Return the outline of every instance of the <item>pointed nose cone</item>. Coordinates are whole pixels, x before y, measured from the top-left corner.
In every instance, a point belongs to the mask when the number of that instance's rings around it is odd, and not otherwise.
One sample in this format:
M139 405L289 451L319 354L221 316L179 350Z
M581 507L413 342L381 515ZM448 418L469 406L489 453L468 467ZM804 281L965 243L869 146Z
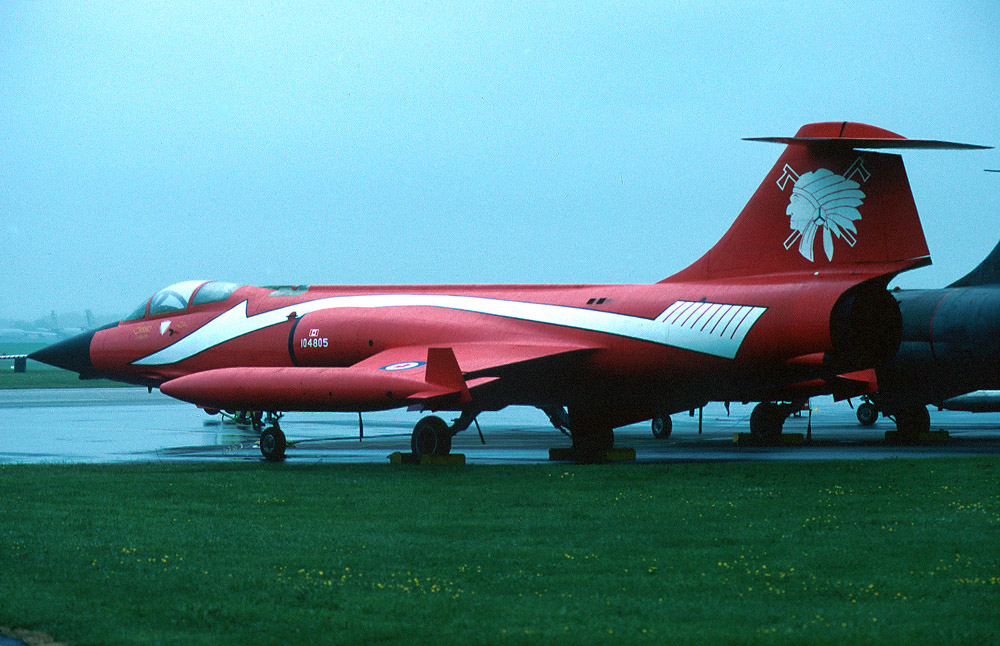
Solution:
M98 330L94 330L76 335L48 346L28 355L29 358L56 367L80 373L81 377L95 377L96 372L91 360L90 351L91 341Z

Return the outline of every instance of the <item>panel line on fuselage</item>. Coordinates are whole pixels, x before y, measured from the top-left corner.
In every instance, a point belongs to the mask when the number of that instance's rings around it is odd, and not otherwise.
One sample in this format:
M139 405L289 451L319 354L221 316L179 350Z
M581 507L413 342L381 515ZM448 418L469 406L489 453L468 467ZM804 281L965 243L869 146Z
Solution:
M350 308L414 307L433 307L464 311L597 332L641 340L732 359L757 319L766 311L767 307L702 302L676 301L654 319L624 314L568 306L468 296L416 294L376 294L372 295L338 296L307 301L247 316L248 301L243 301L166 348L135 361L132 365L149 366L175 364L238 337L285 322L293 315L300 317L320 310ZM733 316L720 333L705 329L718 312L724 310L733 312ZM738 315L746 312L727 337L726 332ZM698 329L695 324L708 313L708 320ZM677 321L683 313L689 314L682 323Z

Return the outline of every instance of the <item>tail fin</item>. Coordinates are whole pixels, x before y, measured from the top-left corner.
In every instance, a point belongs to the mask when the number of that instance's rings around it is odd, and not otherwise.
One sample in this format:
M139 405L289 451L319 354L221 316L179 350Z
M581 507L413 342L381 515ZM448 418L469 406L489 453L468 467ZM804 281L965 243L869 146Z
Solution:
M928 140L912 140L874 126L848 122L829 122L804 125L794 137L751 139L788 144L784 152L725 235L712 249L690 266L662 282L722 279L779 274L812 274L818 271L841 270L872 276L895 273L930 263L929 253L900 155L871 152L871 149L954 148L982 148L975 146Z

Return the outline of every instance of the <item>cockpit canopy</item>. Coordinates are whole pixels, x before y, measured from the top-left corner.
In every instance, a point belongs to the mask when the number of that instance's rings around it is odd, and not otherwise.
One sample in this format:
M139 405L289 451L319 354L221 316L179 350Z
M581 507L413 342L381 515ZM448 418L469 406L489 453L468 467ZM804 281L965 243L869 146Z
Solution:
M242 285L218 281L186 281L174 284L159 291L123 320L134 320L166 313L184 310L191 306L223 301L228 299Z

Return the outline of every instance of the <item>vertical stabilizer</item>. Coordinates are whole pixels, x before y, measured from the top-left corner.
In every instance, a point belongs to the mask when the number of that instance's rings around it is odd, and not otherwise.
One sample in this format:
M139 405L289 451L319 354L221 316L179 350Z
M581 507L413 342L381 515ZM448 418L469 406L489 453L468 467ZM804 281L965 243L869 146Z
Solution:
M986 285L996 285L1000 284L1000 243L998 243L987 257L975 268L965 276L949 285L948 287L970 287Z
M714 247L692 265L662 282L695 281L784 274L810 274L838 271L870 275L891 274L930 263L929 253L901 157L871 149L972 148L981 147L930 140L913 140L873 126L843 121L804 125L794 137L754 139L787 144L785 150L728 231Z

